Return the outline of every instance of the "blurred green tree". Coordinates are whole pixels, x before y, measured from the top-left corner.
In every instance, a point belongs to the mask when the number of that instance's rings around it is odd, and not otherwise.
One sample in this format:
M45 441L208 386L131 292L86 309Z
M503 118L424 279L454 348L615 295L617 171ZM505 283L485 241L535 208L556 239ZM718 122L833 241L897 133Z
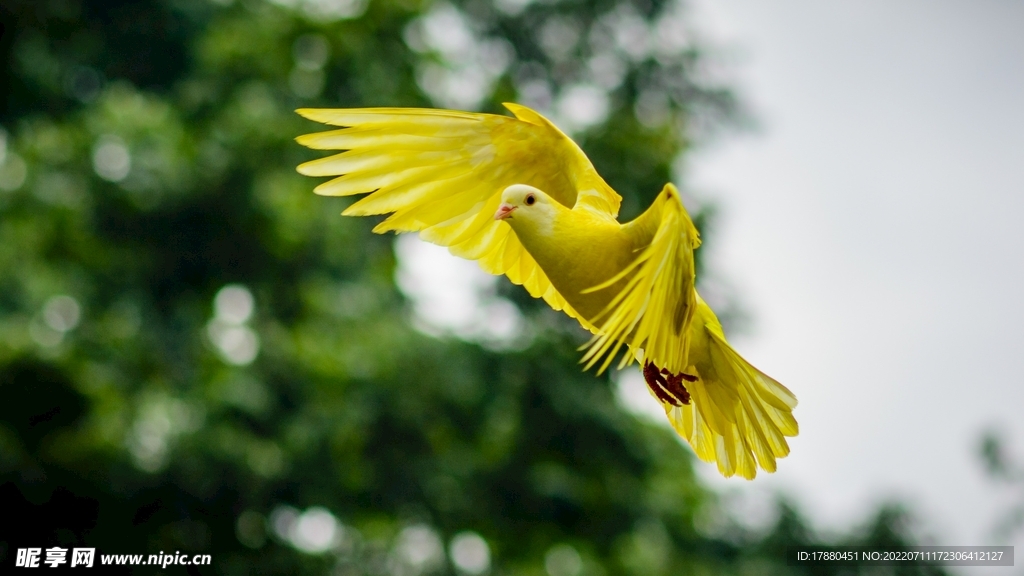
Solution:
M993 536L1001 540L1007 540L1024 527L1024 465L1013 458L1008 449L1005 434L995 429L983 433L979 447L979 453L990 479L1019 491L1019 499L1008 507L996 520L993 530Z
M292 113L297 106L434 105L496 111L501 100L517 100L544 110L574 134L624 199L624 216L636 214L672 175L673 163L689 143L742 116L730 90L719 85L683 4L662 0L602 0L594 2L351 0L6 0L1 6L0 164L0 560L10 566L17 546L94 546L102 553L205 552L215 556L203 573L476 574L626 574L791 573L780 552L788 545L819 542L789 507L769 533L749 535L722 520L716 496L694 478L692 454L666 428L644 423L617 406L612 380L579 372L575 348L584 338L576 328L509 286L500 295L516 303L526 328L513 340L434 337L414 328L412 307L394 282L396 261L391 238L370 234L371 222L337 217L347 201L315 197L293 167L311 156L290 138L315 128ZM894 518L881 516L881 542L908 542Z

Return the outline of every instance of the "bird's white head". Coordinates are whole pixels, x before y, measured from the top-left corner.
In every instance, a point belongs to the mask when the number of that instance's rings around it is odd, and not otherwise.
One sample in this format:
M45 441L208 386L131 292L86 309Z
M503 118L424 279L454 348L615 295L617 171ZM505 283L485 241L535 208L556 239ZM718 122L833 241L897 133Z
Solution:
M502 192L500 205L494 216L495 220L517 221L527 221L535 223L552 219L555 210L550 197L540 190L531 186L522 184L516 184L508 187Z

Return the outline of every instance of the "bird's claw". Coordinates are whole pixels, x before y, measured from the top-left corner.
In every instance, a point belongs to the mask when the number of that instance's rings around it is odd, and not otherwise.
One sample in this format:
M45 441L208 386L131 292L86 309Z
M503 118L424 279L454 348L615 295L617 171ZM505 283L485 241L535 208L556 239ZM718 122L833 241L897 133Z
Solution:
M660 369L651 362L645 362L643 369L644 377L649 387L659 399L674 406L690 405L690 395L683 384L683 380L690 382L696 381L698 377L685 373L673 374L664 369Z

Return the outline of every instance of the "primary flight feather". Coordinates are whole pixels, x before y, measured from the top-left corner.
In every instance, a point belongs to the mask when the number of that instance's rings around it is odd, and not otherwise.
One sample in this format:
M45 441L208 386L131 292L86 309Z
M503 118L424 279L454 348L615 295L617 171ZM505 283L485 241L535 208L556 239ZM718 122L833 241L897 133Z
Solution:
M648 210L625 225L617 221L621 197L604 182L580 148L548 120L525 106L505 104L515 117L444 110L399 108L339 109L301 109L299 115L341 128L298 137L297 142L310 148L343 152L301 164L297 170L304 175L335 177L314 188L318 194L333 196L368 194L344 210L345 216L388 215L373 231L417 232L424 240L447 247L455 255L476 261L488 273L501 274L575 319L594 334L583 357L587 368L599 364L599 372L607 368L620 350L624 352L619 367L639 359L651 393L662 405L674 429L689 442L700 459L716 462L722 475L754 478L758 467L771 472L790 449L785 438L799 433L792 411L798 402L789 390L745 361L727 342L717 317L695 291L693 253L701 240L675 188L668 183Z

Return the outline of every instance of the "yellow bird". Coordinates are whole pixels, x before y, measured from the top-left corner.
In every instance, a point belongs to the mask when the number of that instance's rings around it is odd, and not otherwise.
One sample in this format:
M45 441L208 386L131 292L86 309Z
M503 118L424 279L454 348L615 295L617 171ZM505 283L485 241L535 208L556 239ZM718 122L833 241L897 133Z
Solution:
M599 362L601 372L624 346L620 369L636 358L641 363L650 393L661 403L673 428L690 443L699 458L716 463L722 475L755 478L758 466L771 473L789 450L786 438L799 432L792 412L798 401L786 387L750 365L727 343L719 320L695 291L693 253L701 240L674 186L668 183L648 210L626 225L616 221L621 198L600 176L580 148L542 115L521 105L504 104L516 117L443 110L400 108L338 109L300 109L300 116L342 128L300 136L296 141L310 148L343 152L299 165L298 172L311 176L335 176L314 189L319 194L333 197L369 193L343 211L344 216L389 215L373 232L418 232L422 239L447 247L454 255L477 261L486 272L502 275L575 319L594 334L583 357L587 369Z

